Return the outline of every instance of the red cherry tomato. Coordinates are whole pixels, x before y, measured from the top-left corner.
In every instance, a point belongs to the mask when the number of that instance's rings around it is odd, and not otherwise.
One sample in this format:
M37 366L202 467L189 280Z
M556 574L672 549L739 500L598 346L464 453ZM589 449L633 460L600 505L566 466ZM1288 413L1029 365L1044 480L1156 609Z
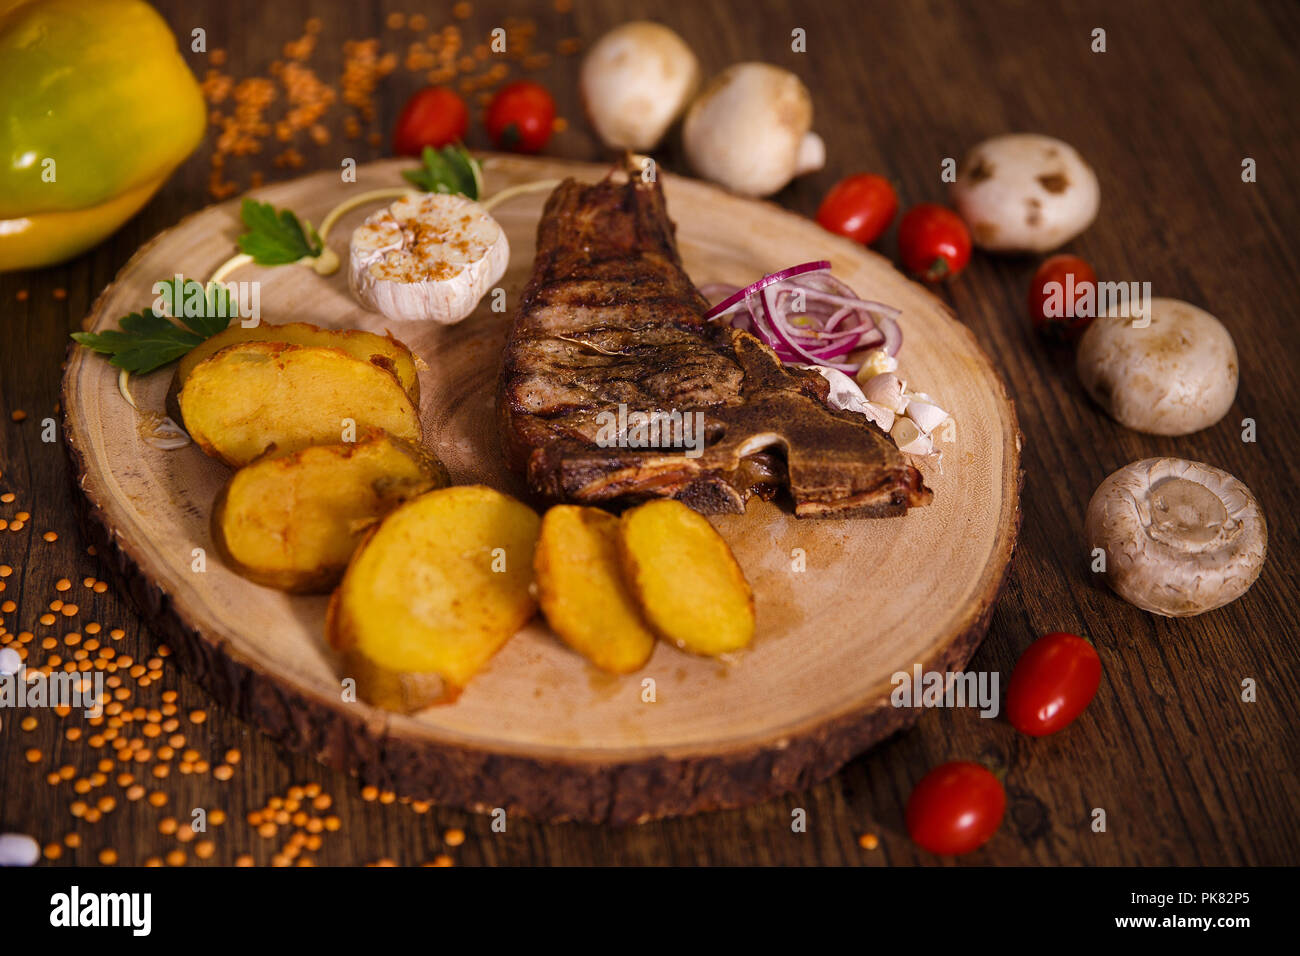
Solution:
M1056 255L1045 260L1036 272L1030 285L1028 303L1030 319L1039 332L1054 342L1076 341L1092 320L1096 309L1097 277L1092 267L1081 258L1070 255Z
M1020 657L1009 681L1006 701L1007 717L1014 727L1029 736L1043 736L1061 731L1079 716L1095 696L1101 679L1101 664L1095 648L1080 636L1062 632L1052 632L1033 642Z
M973 851L989 840L998 829L1006 809L1006 796L1001 782L985 767L971 762L957 761L944 764L930 771L914 788L907 803L905 821L913 841L926 850L941 855L959 855Z
M906 271L931 283L958 275L969 261L971 250L971 238L964 222L953 210L934 204L923 203L910 208L901 221L898 238L900 256Z
M408 101L399 117L394 133L393 148L396 155L418 156L425 146L440 148L463 139L467 129L469 117L466 104L456 93L445 87L427 87L416 92Z
M520 80L502 87L491 100L485 116L485 125L493 143L497 148L524 153L536 153L545 146L551 135L555 117L555 104L549 92L538 83Z
M843 179L831 189L819 207L816 220L827 230L865 244L873 243L883 234L892 222L898 210L898 198L891 184L883 177L873 174L856 174Z

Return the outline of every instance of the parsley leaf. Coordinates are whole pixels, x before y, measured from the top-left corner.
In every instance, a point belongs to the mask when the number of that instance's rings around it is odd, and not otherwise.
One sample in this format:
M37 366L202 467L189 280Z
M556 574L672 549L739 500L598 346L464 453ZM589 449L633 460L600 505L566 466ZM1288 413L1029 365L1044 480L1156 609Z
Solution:
M178 359L203 341L203 337L180 327L165 317L150 309L122 317L120 323L122 331L109 331L97 333L74 332L71 337L82 345L98 353L108 355L110 364L136 374L146 374Z
M285 209L277 213L272 204L244 198L241 208L241 218L248 230L238 238L239 250L249 256L259 265L270 266L294 263L303 258L321 255L323 243L310 222L304 225L292 211Z
M163 305L162 314L175 317L204 340L222 331L237 314L238 307L228 288L219 282L206 287L196 280L179 277L169 280L163 280L155 284L154 291L160 294L157 302Z
M423 192L460 194L476 201L482 193L482 177L480 165L463 147L458 144L446 146L438 151L426 145L421 156L422 165L420 169L403 171L402 176Z
M227 328L238 309L229 290L218 283L206 288L197 281L179 277L155 283L153 291L159 294L155 304L163 306L163 312L154 307L124 316L119 321L120 329L95 333L77 332L70 336L82 346L109 357L110 364L134 374L147 374L178 359L210 337ZM171 320L166 313L175 314L183 326Z

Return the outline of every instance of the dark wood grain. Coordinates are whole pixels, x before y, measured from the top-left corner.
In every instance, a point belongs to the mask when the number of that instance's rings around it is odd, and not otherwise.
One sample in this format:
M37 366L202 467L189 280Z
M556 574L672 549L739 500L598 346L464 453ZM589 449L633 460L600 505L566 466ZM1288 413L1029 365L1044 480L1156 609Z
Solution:
M657 6L652 12L691 41L709 71L741 59L765 59L798 71L809 83L830 158L828 168L789 187L777 201L809 215L834 179L856 169L882 171L898 184L904 203L944 198L939 165L992 133L1025 129L1060 136L1077 146L1099 172L1104 200L1097 224L1070 246L1108 278L1152 282L1155 294L1186 299L1220 316L1235 336L1243 370L1237 400L1225 421L1197 435L1172 440L1129 433L1088 404L1067 356L1035 341L1022 304L1035 259L979 257L944 294L997 360L1015 399L1026 441L1022 534L1009 583L972 667L1006 674L1032 637L1055 628L1087 633L1098 645L1106 672L1097 699L1076 725L1055 739L1031 740L972 711L938 711L811 790L749 809L619 829L511 821L502 834L487 819L435 808L426 814L363 800L355 784L302 756L286 754L218 709L200 726L181 720L190 743L214 764L230 746L244 751L231 781L176 773L152 786L170 795L165 809L126 800L109 781L119 806L94 825L71 817L72 789L44 782L52 768L73 763L83 777L110 751L63 739L68 722L42 712L33 731L20 730L18 713L0 712L0 829L34 833L44 843L75 829L85 842L62 862L92 863L103 846L134 863L177 846L156 830L160 817L220 806L232 819L213 833L219 863L248 851L266 863L278 842L257 836L242 817L295 782L319 781L344 823L313 856L322 864L425 861L445 851L459 863L933 863L906 840L901 808L912 785L928 767L948 759L984 759L1006 766L1010 810L999 836L966 862L1037 864L1251 864L1300 862L1295 618L1297 534L1289 515L1298 456L1296 295L1300 129L1292 116L1300 11L1293 3L1121 3L1065 7L1011 3L784 4L701 2ZM78 624L92 620L126 629L117 651L147 658L154 643L118 595L84 590L81 578L104 573L77 536L62 449L41 441L41 419L54 416L66 335L139 243L208 201L206 145L141 213L107 242L72 263L28 274L0 275L0 490L16 493L0 517L31 511L22 531L0 531L0 562L15 568L0 599L16 602L5 628L45 635L72 629L37 626L60 577L73 580ZM1220 611L1190 620L1157 619L1125 604L1092 579L1080 539L1084 507L1102 477L1132 459L1166 454L1203 460L1232 472L1252 487L1270 520L1270 560L1249 595ZM402 51L407 39L383 27L394 4L159 3L180 35L202 26L238 76L264 71L313 12L326 22L311 65L325 78L337 79L344 39L373 36ZM539 47L569 35L589 41L623 19L646 15L642 4L578 2L568 14L543 5L476 3L462 30L476 36L516 15L537 19ZM548 151L583 160L602 155L577 110L575 59L560 58L533 76L550 85L570 126ZM299 145L309 169L377 158L386 147L338 138L328 145ZM376 128L386 132L418 79L401 68L378 88ZM144 698L175 687L181 716L210 702L170 664ZM262 169L269 180L295 174L272 166L273 144L236 170ZM448 850L440 836L449 825L465 829L465 845ZM1258 183L1241 182L1242 158L1257 160ZM1107 30L1107 53L1090 52L1091 30ZM855 841L865 831L880 835L880 849L864 852ZM449 20L448 5L425 6L433 27ZM659 154L669 168L682 169L681 153L671 144ZM794 27L807 31L808 53L789 49ZM1257 681L1258 702L1240 701L1242 679ZM1091 832L1090 813L1105 808L1108 831ZM790 831L795 808L807 810L807 833ZM1258 442L1242 442L1240 421L1257 422ZM469 144L488 146L476 121ZM204 56L186 54L201 75Z

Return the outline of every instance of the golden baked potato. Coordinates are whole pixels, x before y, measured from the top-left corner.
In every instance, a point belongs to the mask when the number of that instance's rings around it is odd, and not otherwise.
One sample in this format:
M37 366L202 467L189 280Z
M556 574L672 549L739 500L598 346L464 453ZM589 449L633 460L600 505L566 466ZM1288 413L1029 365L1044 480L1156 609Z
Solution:
M355 443L314 446L287 453L275 451L236 471L218 495L211 516L211 533L221 557L241 575L257 583L297 593L327 591L337 583L358 544L371 525L405 501L449 483L443 463L421 447L374 429L361 435Z
M644 621L637 601L625 583L619 552L620 520L599 508L558 505L545 512L534 558L539 603L549 625L564 641L599 668L616 673L632 672L644 665L654 651L655 637Z
M392 370L369 361L359 360L338 349L265 342L246 342L226 347L193 368L177 396L184 427L202 451L240 468L273 448L286 453L319 444L335 444L348 438L348 422L357 435L369 427L380 428L397 438L420 443L421 429L418 410Z
M235 324L198 345L179 360L173 383L174 390L178 392L196 366L224 348L246 342L273 342L294 345L336 348L361 361L368 361L386 368L394 373L414 404L418 409L420 396L416 364L413 354L405 345L388 334L384 336L362 330L332 330L301 322L278 324L261 323L248 328Z
M491 656L534 615L537 607L532 593L532 558L541 520L524 504L485 486L456 486L427 493L395 509L370 534L355 553L330 603L326 626L327 639L343 656L341 676L356 679L358 695L375 705L407 713L455 697Z
M626 511L621 518L620 552L627 584L636 597L647 622L658 635L682 649L702 655L716 656L744 648L753 637L755 623L753 597L749 586L727 543L705 518L677 500L659 498Z

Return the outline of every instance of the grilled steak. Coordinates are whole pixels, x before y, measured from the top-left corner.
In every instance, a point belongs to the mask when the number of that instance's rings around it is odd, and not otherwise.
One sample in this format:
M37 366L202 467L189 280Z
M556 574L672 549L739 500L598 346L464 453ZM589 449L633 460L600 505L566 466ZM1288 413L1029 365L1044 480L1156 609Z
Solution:
M531 491L549 502L620 505L657 497L674 497L703 513L742 512L751 494L769 498L788 484L797 517L891 516L929 501L931 493L882 431L858 414L827 407L827 381L814 371L787 367L753 335L704 319L708 304L683 271L660 185L632 175L623 183L613 176L590 186L566 179L550 196L540 223L535 264L505 349L498 401L503 443L511 466L525 473Z

